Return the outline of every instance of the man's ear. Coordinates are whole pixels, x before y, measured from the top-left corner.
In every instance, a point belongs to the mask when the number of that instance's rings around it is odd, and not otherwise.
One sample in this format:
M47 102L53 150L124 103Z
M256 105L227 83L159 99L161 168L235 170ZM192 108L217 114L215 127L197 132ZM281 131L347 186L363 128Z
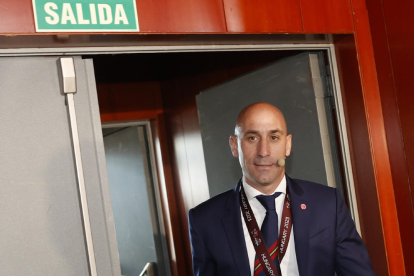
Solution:
M292 142L292 136L290 133L288 136L287 134L286 141L286 156L289 156L291 152Z
M238 146L237 137L235 135L231 135L229 139L229 143L232 153L234 157L238 157L239 155L238 150Z

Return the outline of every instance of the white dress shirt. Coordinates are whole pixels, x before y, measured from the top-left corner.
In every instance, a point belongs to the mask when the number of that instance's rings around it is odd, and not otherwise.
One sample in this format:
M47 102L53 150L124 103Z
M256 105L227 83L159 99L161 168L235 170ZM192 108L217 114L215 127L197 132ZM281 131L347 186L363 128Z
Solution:
M280 265L282 276L299 276L298 266L296 256L294 236L293 229L293 224L292 227L289 243L287 248L286 253ZM266 209L262 205L255 197L263 194L243 181L243 186L248 200L257 222L258 226L261 228L264 219L266 214ZM276 189L272 194L276 192L282 192L275 200L276 211L278 216L278 224L280 229L281 220L282 218L283 204L285 199L286 193L286 177L284 176L282 180ZM245 222L241 213L242 218L243 228L250 265L251 273L252 276L254 275L254 264L256 253L252 242Z

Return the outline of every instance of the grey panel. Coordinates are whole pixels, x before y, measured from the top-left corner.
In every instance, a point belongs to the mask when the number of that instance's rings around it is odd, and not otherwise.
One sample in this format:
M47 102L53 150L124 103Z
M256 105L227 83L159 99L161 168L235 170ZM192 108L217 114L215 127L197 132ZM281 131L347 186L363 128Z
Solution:
M228 142L229 136L234 133L234 128L237 116L243 107L256 102L267 102L275 105L280 108L286 118L289 133L293 135L292 152L286 161L286 169L288 176L313 181L327 185L321 140L314 93L309 67L309 53L304 53L286 58L227 82L201 92L196 98L198 110L210 192L211 197L227 190L233 188L242 175L238 160L232 156Z
M0 135L0 181L1 185L0 200L0 266L2 275L88 275L88 270L75 173L65 100L60 91L56 58L1 58L0 63L0 81L1 85L0 104L0 117L2 121L2 135Z
M130 276L139 276L145 265L149 262L157 262L156 246L154 239L153 222L152 222L149 198L152 197L152 192L151 181L145 177L149 174L145 172L144 160L145 156L145 141L141 141L137 130L143 126L126 128L105 136L104 140L109 180L118 242L122 274Z
M61 93L58 75L57 58L0 58L0 117L2 121L2 135L0 135L0 218L0 266L2 275L89 275L88 266L75 171L73 153L65 98ZM112 217L109 198L105 189L104 158L98 106L91 67L78 57L75 62L77 75L78 89L75 99L87 191L95 249L99 275L120 275L117 258L110 253L116 251L115 233L111 229Z

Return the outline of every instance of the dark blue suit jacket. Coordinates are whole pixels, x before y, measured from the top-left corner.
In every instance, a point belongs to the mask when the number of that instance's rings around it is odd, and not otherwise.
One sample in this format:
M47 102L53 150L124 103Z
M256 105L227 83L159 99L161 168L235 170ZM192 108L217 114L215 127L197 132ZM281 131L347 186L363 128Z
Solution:
M365 245L356 230L355 225L339 191L333 188L310 182L299 180L293 180L286 176L291 200L293 227L297 260L300 276L333 276L335 272L340 276L344 275L355 276L359 275L368 276L375 275ZM189 215L190 236L193 252L193 269L196 276L218 275L233 276L251 276L247 251L243 231L239 200L239 183L234 189L214 197L190 210ZM303 211L300 204L306 204L307 208Z

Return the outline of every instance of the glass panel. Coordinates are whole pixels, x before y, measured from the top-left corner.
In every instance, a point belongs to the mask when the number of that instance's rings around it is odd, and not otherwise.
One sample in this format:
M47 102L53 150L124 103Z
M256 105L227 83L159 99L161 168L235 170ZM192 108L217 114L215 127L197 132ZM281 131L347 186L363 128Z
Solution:
M108 176L119 252L122 275L139 276L147 263L155 263L155 275L168 275L166 267L161 239L166 238L160 236L160 230L153 183L149 150L145 125L119 128L107 128L103 129L104 142Z

